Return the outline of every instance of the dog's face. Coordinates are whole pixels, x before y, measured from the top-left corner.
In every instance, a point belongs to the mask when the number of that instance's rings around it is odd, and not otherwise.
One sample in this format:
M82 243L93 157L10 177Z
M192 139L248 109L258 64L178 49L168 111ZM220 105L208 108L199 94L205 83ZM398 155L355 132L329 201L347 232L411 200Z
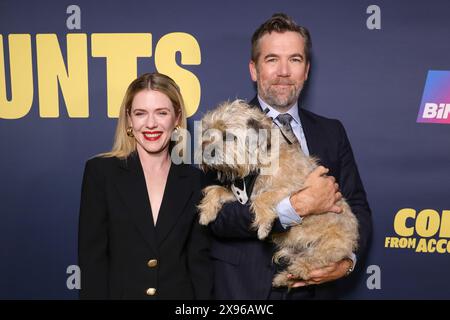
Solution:
M256 172L264 162L267 157L267 153L271 148L272 121L263 113L257 108L251 107L242 100L236 100L232 102L227 102L222 104L214 110L207 113L202 120L202 127L201 144L203 153L202 168L205 170L209 168L218 171L219 177L222 181L242 178L253 172Z

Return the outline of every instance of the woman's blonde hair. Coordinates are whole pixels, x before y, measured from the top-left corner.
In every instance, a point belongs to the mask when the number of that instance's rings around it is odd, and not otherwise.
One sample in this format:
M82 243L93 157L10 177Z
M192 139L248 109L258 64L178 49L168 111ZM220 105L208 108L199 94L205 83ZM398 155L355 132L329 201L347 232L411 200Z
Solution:
M153 90L158 91L166 95L171 101L175 111L176 116L180 118L179 126L184 129L186 129L186 114L183 99L178 86L171 78L163 74L154 72L156 73L145 73L133 81L128 87L120 109L112 151L99 155L105 157L112 157L125 158L129 156L132 152L136 150L136 142L134 138L127 135L128 122L128 118L131 112L132 102L136 94L143 90Z

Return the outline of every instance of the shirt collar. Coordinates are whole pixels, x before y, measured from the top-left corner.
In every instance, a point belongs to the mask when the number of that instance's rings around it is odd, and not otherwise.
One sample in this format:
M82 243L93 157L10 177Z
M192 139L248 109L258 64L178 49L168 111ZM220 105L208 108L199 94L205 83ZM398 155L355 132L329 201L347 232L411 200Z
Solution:
M281 113L269 105L258 95L258 99L262 109L266 114L268 116L274 119ZM301 123L298 110L298 102L297 102L285 113L289 113L293 118L296 124L300 125L301 127ZM267 108L269 110L266 112Z

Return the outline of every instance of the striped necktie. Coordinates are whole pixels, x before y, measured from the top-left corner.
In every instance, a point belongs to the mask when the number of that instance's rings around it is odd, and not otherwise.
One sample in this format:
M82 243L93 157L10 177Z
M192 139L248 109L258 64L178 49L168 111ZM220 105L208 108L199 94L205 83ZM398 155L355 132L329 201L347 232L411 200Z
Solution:
M290 145L291 144L299 144L299 142L292 129L291 122L294 118L288 113L284 113L286 114L279 114L277 117L278 122L281 123L279 127L284 137Z

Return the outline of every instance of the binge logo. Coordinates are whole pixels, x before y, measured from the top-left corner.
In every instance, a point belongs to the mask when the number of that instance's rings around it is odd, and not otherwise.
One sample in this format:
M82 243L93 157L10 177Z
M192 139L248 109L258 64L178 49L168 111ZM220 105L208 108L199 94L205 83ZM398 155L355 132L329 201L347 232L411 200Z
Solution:
M417 121L421 123L431 123L450 124L450 71L438 71L430 70L428 73Z

